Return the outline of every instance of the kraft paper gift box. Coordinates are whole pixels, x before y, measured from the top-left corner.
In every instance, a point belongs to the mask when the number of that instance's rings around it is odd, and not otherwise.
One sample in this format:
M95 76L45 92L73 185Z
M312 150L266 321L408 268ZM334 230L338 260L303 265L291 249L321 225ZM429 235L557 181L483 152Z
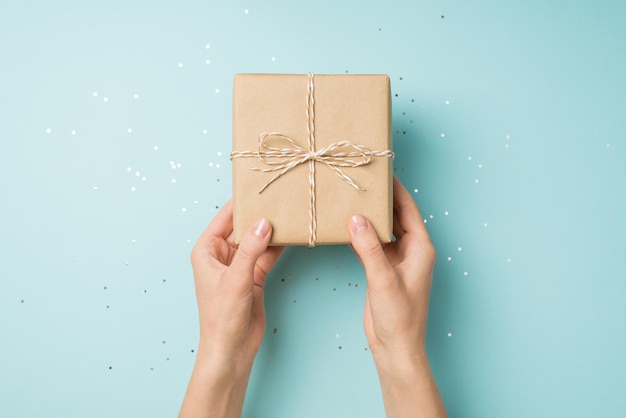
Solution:
M329 75L237 74L234 78L233 101L233 200L235 241L239 243L246 231L261 217L267 218L273 226L271 245L308 245L349 243L348 223L351 215L359 213L370 219L382 243L392 240L392 148L390 84L388 75Z

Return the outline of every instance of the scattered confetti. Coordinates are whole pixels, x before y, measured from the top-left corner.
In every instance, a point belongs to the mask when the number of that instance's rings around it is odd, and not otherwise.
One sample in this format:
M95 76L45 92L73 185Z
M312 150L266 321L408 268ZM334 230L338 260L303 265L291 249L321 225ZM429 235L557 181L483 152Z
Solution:
M171 222L183 222L182 228L172 225L175 231L181 232L173 235L163 235L170 240L172 254L182 249L186 251L188 246L184 244L182 234L189 236L184 237L187 244L193 243L189 238L194 232L187 229L188 223L202 222L208 215L221 207L214 204L217 202L222 202L226 197L221 194L228 192L226 186L231 182L229 149L224 146L224 132L229 131L229 121L218 120L219 123L207 123L194 115L188 116L184 109L173 109L184 113L169 115L176 122L174 127L164 119L161 125L154 123L154 118L149 117L154 114L153 109L165 105L166 108L174 107L179 100L181 82L193 82L198 74L204 77L202 91L197 94L204 95L203 104L217 105L214 103L227 99L231 91L228 81L223 79L222 68L225 62L221 57L227 57L227 62L231 61L229 54L232 45L222 43L222 40L202 39L202 35L190 45L195 56L188 54L174 55L164 63L157 63L162 68L152 68L157 76L148 79L125 80L129 83L115 83L116 79L106 80L106 74L90 74L90 80L104 83L100 85L75 86L67 92L79 97L66 97L72 106L65 112L57 113L52 109L48 114L39 115L40 120L34 120L31 127L34 131L36 141L38 138L43 144L38 144L45 148L40 153L47 157L46 152L55 151L58 155L51 154L49 160L52 167L59 164L59 156L67 152L78 157L96 154L102 148L101 161L91 170L77 172L77 181L65 185L76 194L71 202L80 202L80 198L91 197L91 205L80 208L94 211L86 220L99 214L103 205L110 204L125 210L128 209L133 215L135 210L139 213L126 226L126 229L114 229L111 232L122 231L113 237L113 245L121 247L118 255L111 259L113 269L104 270L99 280L97 277L88 285L95 289L96 297L86 295L94 301L94 307L102 315L99 310L104 302L108 315L119 315L118 320L136 307L142 291L145 296L151 287L150 294L138 303L159 303L158 297L168 297L168 292L174 291L181 283L185 283L181 275L172 275L169 279L168 288L158 289L158 281L162 281L164 287L167 279L158 277L158 271L164 271L157 265L153 265L152 260L144 257L150 250L152 234L150 232L152 220L184 213ZM453 128L457 109L460 113L472 108L469 104L466 107L463 95L467 92L448 89L455 86L444 86L447 91L444 94L455 97L455 102L461 106L451 106L451 98L419 96L418 99L412 99L410 95L415 94L416 80L403 83L403 77L392 76L402 88L394 91L394 105L396 105L392 116L397 120L397 138L405 141L410 147L419 147L425 139L449 148L451 161L446 162L463 166L462 158L466 158L469 163L468 172L464 172L460 182L449 181L451 200L438 193L431 186L437 183L437 178L444 178L450 174L446 165L438 165L439 172L432 176L423 176L423 181L419 181L425 171L412 166L411 157L396 159L396 169L408 186L407 189L417 195L421 191L415 186L410 189L411 182L418 182L427 189L421 195L413 197L423 204L423 224L432 223L426 227L433 230L433 237L442 246L442 261L448 260L450 265L441 269L456 280L446 284L446 286L479 286L481 281L488 273L474 270L472 282L458 277L462 274L467 279L470 272L464 270L474 268L471 262L466 261L491 249L485 247L494 243L490 240L480 240L480 236L468 236L464 232L480 235L480 225L485 229L482 235L496 239L502 231L504 223L480 210L495 196L497 198L498 188L507 186L506 180L494 183L493 179L503 178L509 174L508 164L499 157L519 158L520 160L511 160L511 167L519 168L527 155L513 155L525 147L530 148L535 138L517 137L514 145L518 147L512 152L501 156L502 147L508 150L513 142L509 133L502 135L502 130L491 136L473 138L472 135L463 135L463 139L453 131L453 137L447 137L447 131ZM336 294L337 307L343 306L346 296L358 296L358 295L344 295L352 289L340 289L342 286L357 288L360 284L346 280L364 280L363 276L356 277L353 266L359 266L353 259L340 270L325 276L322 270L298 271L297 276L272 281L271 286L282 287L278 293L285 297L280 298L281 303L295 311L305 312L302 315L310 315L310 310L304 306L314 300L306 293L310 288L302 287L303 285L312 286L310 281L315 281L318 286L325 285L316 289L320 294L322 307L332 296L325 293L330 288ZM141 357L136 365L143 372L163 366L162 361L169 361L169 366L181 359L176 357L177 353L187 354L189 339L176 337L175 339L166 328L165 332L170 341L165 348L166 341L162 340L162 346L158 346L158 337L152 337L152 349L162 349L162 352L149 356L147 361ZM332 341L332 329L326 330L326 349L342 350L343 346L336 344L338 339L349 344L346 356L354 352L368 351L368 347L360 345L359 341L342 329L343 335L336 331L334 344ZM393 26L391 32L381 35L383 29L374 23L391 23L386 16L380 16L377 21L370 22L372 30L359 34L363 35L363 48L391 39L396 30ZM275 66L278 69L293 57L281 54L280 48L272 50L270 47L261 52L252 66ZM234 22L225 22L241 26L242 19L249 19L247 22L262 23L262 20L255 21L273 10L258 9L259 15L252 16L250 19L239 14L250 15L249 9L244 5L250 2L241 3L234 9ZM601 150L603 139L620 140L608 130L607 135L594 144L597 155L603 154L601 163L606 163L612 153L622 150L620 141L616 149L612 150L612 143L605 143L605 150ZM180 155L189 155L184 146L200 149L198 155L186 159L186 170L182 173L170 173L164 164L170 161L170 170L182 170L182 164L166 158L178 158ZM37 294L10 294L9 300L24 304L27 297L30 301L28 307L20 308L24 312L38 305ZM80 248L80 242L74 243L70 251L81 252L82 260L72 255L75 260L72 267L78 267L81 261L85 264L81 268L88 269L88 257L85 249ZM149 85L151 81L165 79L173 74L178 75L172 88L162 89L159 85ZM109 357L110 354L101 355L99 369L102 374L113 369L111 361L118 361ZM133 360L132 356L125 360L125 363L116 363L116 375L111 372L110 378L130 372L126 360ZM440 11L431 10L430 23L438 26L444 18L449 18ZM454 240L462 240L470 245L469 253L457 243L457 256L449 256L454 253ZM481 193L473 196L474 199L483 199L468 207L464 204L468 192ZM530 261L521 258L517 265L509 267L509 272L515 272ZM415 73L412 63L407 61L405 68L395 68L407 74ZM512 263L512 257L520 255L515 252L508 259L501 252L498 263ZM277 334L277 326L285 326L271 322L268 325L268 333ZM468 338L477 338L466 332L459 342L449 343L452 347ZM56 95L44 99L58 104L63 97ZM442 111L441 104L444 103L444 111L446 106L451 108L447 116L436 113ZM505 218L514 223L516 213L504 213ZM280 336L273 339L286 337L292 331L285 327ZM102 277L113 286L110 293L107 286L102 286ZM332 270L332 258L335 254L331 254L331 261L322 267L327 270ZM126 57L132 50L120 51L119 57ZM496 222L496 227L491 227L484 217ZM67 249L63 251L62 262L67 262ZM126 64L128 67L129 62L114 62L113 67ZM188 193L200 184L205 189ZM356 292L365 293L366 282ZM483 164L477 161L486 160L489 167L486 171ZM130 263L134 264L126 270L117 263L124 263L128 267ZM203 129L201 125L206 124L212 128L210 137L208 128ZM342 70L340 66L337 70L347 73L358 68ZM287 306L289 298L298 308ZM127 165L127 175L122 175L123 165ZM179 45L177 54L184 50L185 45ZM28 95L28 98L37 98L38 92ZM199 200L193 200L194 197L203 198L202 209ZM449 338L454 335L450 332L441 332ZM217 65L207 68L215 58ZM58 57L66 62L73 57ZM451 219L449 209L457 212ZM81 109L86 103L94 108ZM151 182L147 183L147 173L151 174ZM221 85L228 89L221 95ZM472 155L479 155L480 160L473 160ZM437 124L437 118L448 124ZM177 178L183 178L183 183L177 184ZM116 309L110 309L110 303L116 304ZM455 329L468 330L456 324ZM226 148L224 151L217 151L215 147ZM448 206L448 210L441 211L442 206ZM564 138L569 138L567 132L562 133ZM112 102L107 94L114 94ZM38 180L40 176L26 176ZM153 362L146 369L145 362ZM219 42L213 46L208 41ZM281 129L280 127L268 127L268 129ZM564 158L571 154L566 152L562 156ZM168 176L173 186L168 186ZM472 181L480 186L470 186ZM141 90L141 102L138 101L140 94L137 92ZM509 125L508 128L515 132L515 128ZM376 29L379 32L378 39L375 36ZM429 115L423 110L429 107ZM79 167L89 163L87 159ZM225 164L225 170L221 170L221 164ZM190 181L191 177L202 181ZM61 181L66 177L53 178ZM113 276L106 271L114 270ZM440 21L435 20L435 16L440 16ZM104 59L103 64L112 64ZM307 297L297 302L300 296ZM605 181L608 177L597 177ZM156 378L157 371L150 376ZM187 61L187 68L181 60ZM81 135L75 138L79 129ZM218 188L214 182L221 182ZM131 293L131 299L124 292ZM148 55L149 51L139 51ZM128 195L128 190L136 194ZM78 229L83 224L76 223ZM99 185L105 188L100 192ZM454 23L456 18L446 24ZM436 215L438 223L433 222ZM147 267L155 270L148 272ZM42 172L48 172L44 166ZM480 218L483 217L483 224L480 223ZM110 325L120 321L111 321ZM133 137L123 135L125 132ZM340 288L327 286L331 284ZM143 189L137 194L138 188ZM132 263L123 259L133 260ZM277 62L279 56L282 61ZM103 95L102 91L109 91ZM152 141L159 141L158 145ZM506 266L499 266L506 270ZM218 16L225 19L227 16ZM357 303L359 299L353 298ZM140 29L136 24L135 29ZM399 98L399 93L404 94ZM516 279L514 274L511 279Z

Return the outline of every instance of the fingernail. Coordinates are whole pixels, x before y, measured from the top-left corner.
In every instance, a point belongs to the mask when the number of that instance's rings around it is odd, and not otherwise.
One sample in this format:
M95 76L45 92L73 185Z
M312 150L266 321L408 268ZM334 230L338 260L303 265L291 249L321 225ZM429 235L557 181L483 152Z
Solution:
M361 215L353 215L351 218L351 229L354 234L359 234L367 229L368 225L366 219Z
M261 238L265 237L268 233L270 229L270 225L266 218L262 218L254 225L253 230L254 234L259 237Z

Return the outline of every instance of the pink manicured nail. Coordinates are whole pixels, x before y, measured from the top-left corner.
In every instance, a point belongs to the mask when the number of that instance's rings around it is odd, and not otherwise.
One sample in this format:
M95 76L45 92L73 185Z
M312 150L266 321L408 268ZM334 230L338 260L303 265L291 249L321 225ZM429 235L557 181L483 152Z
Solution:
M368 225L366 219L361 215L353 215L351 218L351 229L354 234L359 234L364 231L368 228Z
M254 231L253 231L255 235L262 238L266 236L269 231L270 227L270 225L267 219L263 218L257 222L254 227Z

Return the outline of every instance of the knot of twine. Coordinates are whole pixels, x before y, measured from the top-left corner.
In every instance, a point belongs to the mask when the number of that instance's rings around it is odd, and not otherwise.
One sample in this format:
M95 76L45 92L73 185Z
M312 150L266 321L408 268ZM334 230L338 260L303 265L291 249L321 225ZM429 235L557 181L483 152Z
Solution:
M363 191L367 190L353 181L343 170L343 168L355 168L369 164L374 157L381 157L394 158L394 154L391 150L373 151L364 145L354 144L346 140L339 141L316 151L315 144L314 105L314 75L309 72L306 102L307 133L308 137L308 149L301 147L291 138L279 132L263 132L258 136L258 151L233 151L230 156L231 160L238 158L256 158L269 167L263 169L250 166L251 170L267 173L272 172L277 173L259 190L260 194L279 178L297 166L308 162L309 170L309 247L315 247L317 226L316 217L316 201L315 162L323 163L345 182L354 188ZM268 143L272 140L282 142L284 148L279 148Z

